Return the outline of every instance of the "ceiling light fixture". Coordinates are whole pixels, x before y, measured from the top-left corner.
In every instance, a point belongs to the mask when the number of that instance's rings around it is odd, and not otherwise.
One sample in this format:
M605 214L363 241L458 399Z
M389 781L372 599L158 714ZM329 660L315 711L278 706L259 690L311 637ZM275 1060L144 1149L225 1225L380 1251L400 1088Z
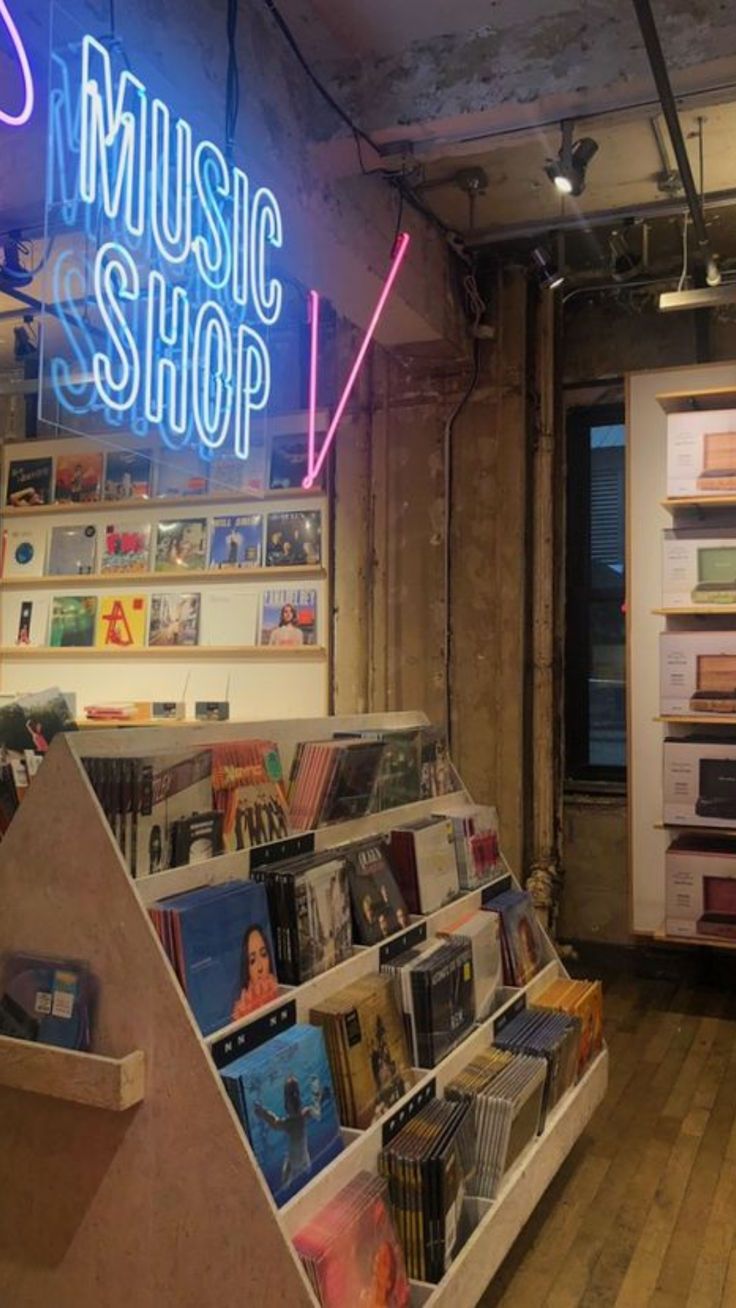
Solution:
M573 143L572 137L573 123L568 120L562 123L562 142L560 152L556 159L547 160L544 171L560 193L575 196L581 195L585 188L588 165L599 149L597 142L592 137L584 137Z
M533 248L531 256L537 278L542 287L549 290L554 290L563 285L564 277L551 259L547 251L542 246Z

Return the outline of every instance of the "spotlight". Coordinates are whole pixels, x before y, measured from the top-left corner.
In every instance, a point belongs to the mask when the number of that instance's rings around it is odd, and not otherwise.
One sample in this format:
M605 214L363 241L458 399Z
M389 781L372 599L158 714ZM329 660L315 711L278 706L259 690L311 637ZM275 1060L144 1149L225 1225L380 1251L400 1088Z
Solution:
M585 189L587 168L599 148L597 142L589 137L582 138L572 144L572 122L563 122L562 127L562 143L558 158L546 161L545 172L560 193L576 196L581 195Z
M552 261L547 251L542 247L534 247L531 256L536 274L540 284L545 289L554 290L560 287L564 281L564 277Z
M628 280L642 270L642 259L630 249L625 233L620 231L613 231L609 237L610 260L610 267L613 280L621 282Z

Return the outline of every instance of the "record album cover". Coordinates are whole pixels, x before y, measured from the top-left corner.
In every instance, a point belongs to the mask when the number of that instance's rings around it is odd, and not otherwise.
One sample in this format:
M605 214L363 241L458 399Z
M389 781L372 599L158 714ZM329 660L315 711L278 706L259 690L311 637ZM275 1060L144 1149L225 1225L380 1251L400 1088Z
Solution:
M10 528L5 531L3 538L3 577L35 577L43 575L46 543L46 531L44 527L32 526L28 528Z
M207 523L205 518L194 518L159 523L157 527L155 555L155 572L181 572L205 569L207 564Z
M296 648L316 644L317 612L317 590L282 589L263 591L260 624L260 644L265 645Z
M11 459L9 466L6 496L6 502L9 507L33 507L50 503L52 495L53 460L49 458Z
M321 510L268 513L266 531L266 566L295 567L321 564L321 537L322 525Z
M155 472L156 496L162 498L197 497L207 493L209 480L209 462L200 457L197 449L189 446L175 452L167 452L157 464Z
M54 576L90 575L95 572L97 549L97 529L93 524L89 523L81 526L59 526L52 528L47 569L48 574Z
M271 443L269 486L271 490L301 490L308 471L308 437L304 435L273 436Z
M199 637L200 595L196 593L183 594L167 592L153 595L151 599L150 621L148 642L149 646L160 646L197 645Z
M51 619L49 641L50 647L92 647L95 642L95 624L97 608L97 598L90 596L73 596L64 595L53 597L51 607Z
M102 543L101 572L113 574L147 573L150 569L150 552L151 526L147 524L106 524Z
M15 645L44 646L47 641L50 603L47 597L35 595L31 598L14 596L6 602L8 606L4 611L5 643Z
M96 645L101 648L141 648L145 647L146 623L146 599L144 595L122 594L100 597L98 607Z
M99 501L101 497L103 464L103 452L87 451L69 455L58 455L56 463L55 498L57 503L82 503Z
M216 570L244 569L261 566L262 561L262 534L263 520L261 515L228 515L214 518L211 531L209 567Z
M151 456L143 452L136 451L111 450L107 453L105 465L104 499L109 500L147 499L151 496L152 474Z

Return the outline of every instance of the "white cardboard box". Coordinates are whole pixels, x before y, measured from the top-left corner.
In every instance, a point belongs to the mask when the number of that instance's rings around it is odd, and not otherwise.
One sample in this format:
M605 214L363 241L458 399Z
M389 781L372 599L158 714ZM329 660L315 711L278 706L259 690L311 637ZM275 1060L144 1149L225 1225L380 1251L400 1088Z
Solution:
M663 537L662 604L667 608L736 603L736 530L719 527L707 528L682 528L664 531Z
M736 742L697 739L667 740L663 744L663 822L670 825L705 826L727 828L736 828Z
M711 410L667 415L667 497L719 495L736 494L736 410Z
M702 715L704 723L714 714L733 713L736 727L736 630L724 631L709 631L668 632L660 634L660 711L662 715Z
M698 935L715 937L723 934L710 922L701 920L705 913L717 911L734 914L734 930L736 934L736 843L731 851L724 849L697 849L692 841L680 848L679 843L671 845L665 856L665 928L666 934L692 937Z

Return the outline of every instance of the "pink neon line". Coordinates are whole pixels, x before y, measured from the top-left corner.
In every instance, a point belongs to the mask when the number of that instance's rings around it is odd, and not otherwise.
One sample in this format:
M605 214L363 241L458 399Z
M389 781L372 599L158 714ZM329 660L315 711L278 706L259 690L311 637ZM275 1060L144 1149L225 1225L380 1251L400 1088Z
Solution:
M22 41L5 0L0 0L0 19L4 21L12 44L15 49L23 78L24 90L24 105L19 115L11 115L0 108L0 122L13 127L23 126L29 119L33 111L34 103L34 86L29 61Z
M320 453L315 463L310 460L308 474L303 483L306 489L311 487L319 474L326 458L352 393L359 373L388 299L401 267L411 239L408 233L402 233L398 239L392 258L392 264L363 341L324 440ZM314 354L310 364L315 365Z
M308 409L308 473L303 483L306 489L310 488L313 483L313 477L310 481L311 470L314 466L316 449L316 422L317 404L319 325L320 297L318 293L313 290L309 292L309 309L311 333Z

